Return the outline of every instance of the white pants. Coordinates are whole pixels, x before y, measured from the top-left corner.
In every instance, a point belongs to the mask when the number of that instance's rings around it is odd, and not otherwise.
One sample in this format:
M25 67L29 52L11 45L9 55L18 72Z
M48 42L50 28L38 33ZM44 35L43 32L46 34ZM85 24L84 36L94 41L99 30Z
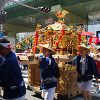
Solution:
M7 100L25 100L25 94L24 96L12 99L4 99Z
M87 91L91 91L92 85L92 80L88 80L90 81L78 83L78 87L82 90Z
M55 91L56 87L52 87L54 88L44 89L42 91L42 96L44 99L45 100L53 100L54 98Z
M2 87L0 87L0 92L0 96L2 96L2 92L1 91L2 91Z

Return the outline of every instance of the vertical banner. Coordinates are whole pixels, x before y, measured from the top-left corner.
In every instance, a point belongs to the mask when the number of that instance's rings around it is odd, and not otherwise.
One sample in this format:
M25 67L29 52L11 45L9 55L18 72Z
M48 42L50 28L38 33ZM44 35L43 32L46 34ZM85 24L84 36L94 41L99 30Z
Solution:
M34 42L34 45L32 49L35 54L36 52L36 47L38 44L38 40L39 34L38 36L38 31L36 31Z
M78 39L79 45L81 43L82 39L81 40L81 35L82 34L78 33Z
M63 36L63 34L64 36L66 32L64 31L66 30L61 30L61 33L58 38L58 41L55 42L56 45L58 45Z

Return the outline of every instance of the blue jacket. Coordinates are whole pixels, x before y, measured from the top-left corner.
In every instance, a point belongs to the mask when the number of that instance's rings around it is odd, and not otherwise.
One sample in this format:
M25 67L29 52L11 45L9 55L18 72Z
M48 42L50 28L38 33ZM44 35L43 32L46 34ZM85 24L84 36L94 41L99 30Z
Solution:
M5 58L1 56L0 57L0 65L1 67L4 63L5 61Z
M93 76L98 77L98 73L97 69L96 64L93 58L87 55L86 58L86 62L85 75L95 75ZM82 75L81 71L82 73L82 67L80 62L81 58L81 56L77 56L77 71L79 75Z
M4 94L3 98L6 99L11 99L20 97L24 95L25 95L26 91L25 85L23 80L20 68L15 54L14 52L13 54L12 50L5 58L5 60L1 66L0 64L0 87L1 85L4 89Z
M46 80L44 79L55 77L55 67L57 63L56 63L54 58L52 57L45 58L43 57L40 63L40 72L41 80ZM56 80L52 82L47 84L45 82L41 82L41 89L46 89L54 87L58 86L57 85L57 80ZM49 60L51 60L51 64L49 65ZM48 72L48 66L50 69Z

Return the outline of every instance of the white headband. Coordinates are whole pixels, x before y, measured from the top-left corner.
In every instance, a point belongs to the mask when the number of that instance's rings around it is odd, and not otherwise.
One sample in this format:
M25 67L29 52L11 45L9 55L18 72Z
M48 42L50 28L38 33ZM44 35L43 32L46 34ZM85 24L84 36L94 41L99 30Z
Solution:
M0 45L6 48L11 48L11 43L0 43Z

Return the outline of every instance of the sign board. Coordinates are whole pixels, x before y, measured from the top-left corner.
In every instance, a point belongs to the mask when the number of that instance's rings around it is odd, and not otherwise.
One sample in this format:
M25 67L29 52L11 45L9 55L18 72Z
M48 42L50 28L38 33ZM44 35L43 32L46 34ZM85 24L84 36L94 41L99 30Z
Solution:
M98 44L99 42L99 38L95 37L91 37L90 39L89 37L89 44L93 43Z

